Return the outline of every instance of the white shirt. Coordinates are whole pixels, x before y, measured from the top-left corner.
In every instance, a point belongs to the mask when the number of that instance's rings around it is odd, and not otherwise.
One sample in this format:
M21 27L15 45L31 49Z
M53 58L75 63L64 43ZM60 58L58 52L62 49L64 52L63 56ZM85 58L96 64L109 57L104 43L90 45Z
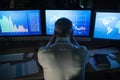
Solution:
M69 39L65 39L61 38L63 39L57 39L55 43L55 44L52 45L48 47L41 47L38 52L38 60L39 64L43 67L44 76L45 80L84 80L85 75L84 71L85 73L85 67L88 61L88 53L86 47L80 46L82 47L77 47L74 45L70 43Z

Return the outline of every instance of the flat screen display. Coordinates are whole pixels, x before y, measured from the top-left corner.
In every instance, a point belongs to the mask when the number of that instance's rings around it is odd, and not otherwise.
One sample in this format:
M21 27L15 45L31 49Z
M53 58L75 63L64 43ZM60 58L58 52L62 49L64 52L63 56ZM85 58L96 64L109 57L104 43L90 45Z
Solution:
M45 10L45 14L46 18L45 21L46 19L46 34L48 35L52 35L54 32L54 27L55 29L54 23L55 25L56 20L62 17L68 18L68 19L72 21L73 25L73 34L76 36L89 36L90 32L89 34L90 28L91 14L91 10Z
M94 31L93 37L95 38L104 39L116 40L120 40L120 13L116 12L96 12L95 22Z
M41 21L40 14L40 10L3 10L1 11L0 12L0 36L17 36L32 35L41 35Z

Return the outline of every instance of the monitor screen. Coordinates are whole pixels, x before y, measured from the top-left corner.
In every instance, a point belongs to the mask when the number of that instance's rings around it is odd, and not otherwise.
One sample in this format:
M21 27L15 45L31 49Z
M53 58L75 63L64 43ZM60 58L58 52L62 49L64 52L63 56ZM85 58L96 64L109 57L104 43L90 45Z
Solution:
M120 13L116 12L96 12L95 22L94 31L93 37L95 38L102 39L116 40L120 40Z
M32 35L40 35L41 33L41 27L40 14L40 10L4 10L0 11L0 36L17 36Z
M73 25L73 34L76 36L89 36L90 25L91 17L91 10L46 10L45 12L46 20L45 18L46 22L46 34L48 35L52 35L54 32L54 28L55 26L54 25L57 19L61 18L62 17L68 18L68 19L72 21Z

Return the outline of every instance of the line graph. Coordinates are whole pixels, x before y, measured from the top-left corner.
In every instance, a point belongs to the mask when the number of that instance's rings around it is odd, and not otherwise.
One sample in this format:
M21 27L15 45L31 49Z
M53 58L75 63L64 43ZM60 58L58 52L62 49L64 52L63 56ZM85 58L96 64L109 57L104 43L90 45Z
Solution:
M28 32L28 31L27 27L25 30L24 25L20 24L17 26L15 25L17 24L13 24L13 22L11 18L11 16L7 17L6 16L2 16L1 20L0 18L0 23L1 31L4 32Z

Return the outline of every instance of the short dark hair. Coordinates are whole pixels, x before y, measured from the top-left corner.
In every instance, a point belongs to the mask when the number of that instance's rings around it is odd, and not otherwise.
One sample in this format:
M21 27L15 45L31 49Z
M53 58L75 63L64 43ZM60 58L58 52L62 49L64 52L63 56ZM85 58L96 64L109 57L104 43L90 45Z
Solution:
M65 37L69 34L72 29L72 23L69 19L62 17L63 18L59 18L55 23L55 30L58 36Z

